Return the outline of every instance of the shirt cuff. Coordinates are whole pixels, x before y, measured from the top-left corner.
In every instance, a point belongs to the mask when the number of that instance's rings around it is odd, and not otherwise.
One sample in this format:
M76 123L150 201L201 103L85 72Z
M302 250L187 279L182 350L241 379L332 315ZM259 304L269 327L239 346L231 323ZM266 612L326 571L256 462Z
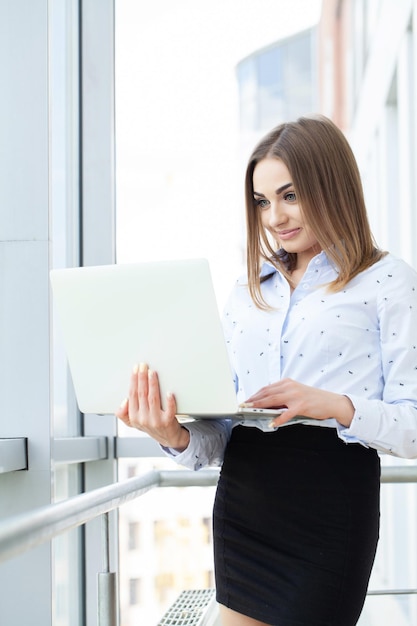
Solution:
M182 452L168 448L161 447L164 452L177 463L195 471L207 466L220 466L223 460L224 450L230 435L231 427L230 420L204 420L192 422L184 426L190 432L190 441L188 447Z
M163 446L161 443L160 446L163 452L168 456L173 458L177 463L182 464L187 464L181 462L188 459L188 455L191 447L192 438L190 430L183 425L183 427L187 429L190 433L190 440L188 445L186 449L181 452L173 448Z
M349 427L339 426L338 431L340 438L347 442L371 443L377 439L380 427L379 410L379 401L374 401L350 394L345 394L352 402L355 412L351 423ZM370 403L374 405L374 410L370 410Z

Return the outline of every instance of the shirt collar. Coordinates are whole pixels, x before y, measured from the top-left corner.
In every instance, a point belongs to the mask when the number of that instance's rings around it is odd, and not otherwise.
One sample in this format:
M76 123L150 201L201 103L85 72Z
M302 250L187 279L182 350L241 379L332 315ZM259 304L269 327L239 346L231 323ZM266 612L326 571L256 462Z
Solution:
M329 259L325 251L321 251L321 252L313 257L309 263L307 270L312 264L316 264L319 260L321 267L333 267L333 263ZM262 265L260 273L260 278L265 278L272 275L278 271L274 264L270 261L265 261Z

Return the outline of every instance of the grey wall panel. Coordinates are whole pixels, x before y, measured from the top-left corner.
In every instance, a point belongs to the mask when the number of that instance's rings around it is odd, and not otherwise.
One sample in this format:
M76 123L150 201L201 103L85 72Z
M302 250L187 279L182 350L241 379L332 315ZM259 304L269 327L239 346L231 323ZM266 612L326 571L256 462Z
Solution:
M1 86L0 113L0 239L5 240L22 240L45 239L48 235L48 113L47 105L48 93L48 43L47 0L14 0L14 2L0 2L0 82Z
M29 470L0 475L0 518L50 503L51 496L50 368L49 313L49 153L48 38L48 0L15 0L11 2L0 2L0 79L2 87L0 102L0 391L0 437L28 437ZM52 591L51 546L47 544L0 566L0 622L9 625L36 624L47 626L52 623Z
M0 396L1 436L8 437L29 437L29 456L30 470L48 469L50 465L50 434L49 411L50 395L49 382L50 378L49 317L49 279L48 275L49 249L48 242L25 241L5 242L0 241L0 292L2 299L0 314L1 349L0 354L0 378L2 389Z

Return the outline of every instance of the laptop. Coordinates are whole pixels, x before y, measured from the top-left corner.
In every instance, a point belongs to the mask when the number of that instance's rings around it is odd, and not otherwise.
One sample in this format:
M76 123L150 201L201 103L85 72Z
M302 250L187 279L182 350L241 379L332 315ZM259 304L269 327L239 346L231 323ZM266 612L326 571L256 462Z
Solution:
M133 365L142 362L157 371L161 390L162 407L168 391L175 393L178 417L183 419L228 418L241 419L268 418L281 414L282 410L238 408L234 385L208 261L204 259L187 259L71 268L51 270L50 277L54 303L79 408L82 413L113 414L127 395Z

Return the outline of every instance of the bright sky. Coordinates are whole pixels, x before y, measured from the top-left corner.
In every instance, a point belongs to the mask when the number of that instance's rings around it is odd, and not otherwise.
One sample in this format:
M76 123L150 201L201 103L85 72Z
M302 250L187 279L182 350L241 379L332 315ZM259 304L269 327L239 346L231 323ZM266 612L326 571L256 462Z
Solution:
M205 256L210 260L220 307L235 278L243 270L244 212L242 200L243 175L242 164L246 155L239 154L236 64L254 51L316 24L320 17L321 0L154 0L148 3L137 0L116 0L116 56L117 240L118 262Z

